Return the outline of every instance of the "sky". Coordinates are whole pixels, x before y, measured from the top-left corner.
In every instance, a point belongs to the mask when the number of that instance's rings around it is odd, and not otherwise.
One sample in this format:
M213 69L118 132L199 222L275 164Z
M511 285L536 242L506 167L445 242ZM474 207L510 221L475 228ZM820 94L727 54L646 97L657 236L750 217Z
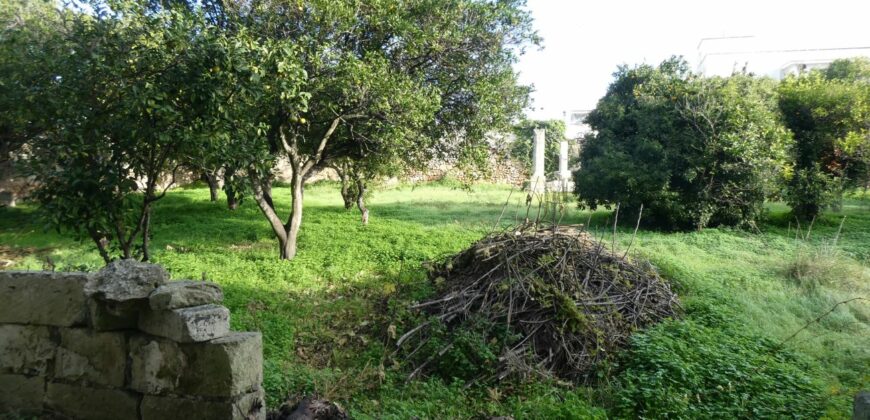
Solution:
M569 0L528 0L527 6L535 20L535 28L543 38L543 50L529 49L516 66L522 83L534 85L533 109L526 112L529 117L539 119L561 119L565 110L591 109L605 92L618 65L643 63L656 64L673 55L683 55L693 68L698 60L698 44L702 38L751 35L768 45L789 48L870 47L870 0L781 1L759 0L665 0L649 1L631 0L591 1Z

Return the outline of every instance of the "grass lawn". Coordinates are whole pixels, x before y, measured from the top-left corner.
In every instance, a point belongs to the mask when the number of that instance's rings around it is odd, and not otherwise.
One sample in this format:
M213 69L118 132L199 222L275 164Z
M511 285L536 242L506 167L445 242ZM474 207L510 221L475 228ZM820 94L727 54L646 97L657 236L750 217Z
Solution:
M593 388L572 388L553 383L504 385L500 388L470 387L435 379L404 383L405 371L395 365L388 342L389 307L430 293L420 262L459 251L492 229L511 193L509 187L481 185L470 191L443 185L395 188L376 192L370 202L372 217L369 226L361 226L356 211L344 211L336 185L324 184L307 187L298 258L290 262L278 261L277 243L255 204L249 200L233 213L222 203L209 203L207 188L175 189L155 207L153 251L154 261L165 266L175 278L209 279L223 286L234 329L262 331L265 345L265 383L269 404L275 406L289 393L315 392L343 403L356 418L450 418L486 415L512 415L518 418L589 418L606 416L610 406L607 382ZM870 294L870 202L856 198L848 200L840 213L831 213L814 222L809 240L797 240L785 206L775 205L757 233L723 228L687 233L639 232L631 253L650 259L675 286L685 307L717 307L738 329L780 342L841 301ZM857 390L870 388L870 300L844 304L785 343L785 347L809 361L813 374L824 383L830 417L850 416L852 397ZM25 205L15 209L0 209L0 259L13 261L12 269L41 269L49 259L57 270L97 270L102 264L91 244L43 230L34 208ZM569 205L562 223L589 223L609 241L609 212L600 211L590 215ZM503 224L514 222L523 194L514 191L502 219ZM290 192L281 187L273 191L279 207L288 209ZM616 241L624 247L629 242L632 228L621 227ZM798 264L805 273L799 280L788 274ZM832 243L844 214L846 218L836 245Z

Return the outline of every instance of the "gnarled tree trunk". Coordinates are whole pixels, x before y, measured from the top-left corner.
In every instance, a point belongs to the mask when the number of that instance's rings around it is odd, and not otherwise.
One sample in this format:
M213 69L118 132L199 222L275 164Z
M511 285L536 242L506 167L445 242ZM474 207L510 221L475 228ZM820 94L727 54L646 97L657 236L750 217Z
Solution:
M360 211L361 215L361 220L363 225L367 225L369 220L369 211L365 203L366 183L361 177L356 180L357 190L357 206Z

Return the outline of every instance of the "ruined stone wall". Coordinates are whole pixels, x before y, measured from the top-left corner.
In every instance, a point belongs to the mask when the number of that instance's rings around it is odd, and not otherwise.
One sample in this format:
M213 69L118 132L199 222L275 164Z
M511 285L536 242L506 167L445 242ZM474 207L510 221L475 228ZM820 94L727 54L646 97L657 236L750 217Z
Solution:
M262 386L262 341L259 333L229 331L229 310L220 305L223 296L220 288L213 283L190 281L170 281L167 272L159 266L127 260L115 262L96 274L42 272L0 271L0 418L26 418L30 416L84 419L265 419L265 407Z

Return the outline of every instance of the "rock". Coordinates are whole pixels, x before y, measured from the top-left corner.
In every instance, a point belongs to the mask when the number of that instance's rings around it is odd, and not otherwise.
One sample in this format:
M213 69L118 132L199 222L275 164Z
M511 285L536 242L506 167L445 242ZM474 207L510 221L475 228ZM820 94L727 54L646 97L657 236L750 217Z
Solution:
M11 191L0 191L0 207L16 207L16 199L15 194Z
M174 309L204 305L221 303L223 299L223 295L222 291L218 285L209 282L184 280L184 281L171 282L156 289L149 297L150 309L155 310Z
M50 339L50 332L47 326L0 325L0 371L33 375L41 375L46 373L49 362L54 356L54 346Z
M142 420L159 420L177 418L227 420L254 420L265 419L265 404L262 391L252 392L233 399L224 399L219 401L197 400L164 396L155 396L147 395L143 398L141 408Z
M151 394L159 394L173 391L179 386L181 377L185 373L187 366L187 360L185 355L176 343L171 341L143 335L133 337L130 342L131 370L131 388L141 392Z
M97 384L120 387L124 385L127 358L126 341L124 333L94 332L87 329L60 329L60 344L57 350L54 373L55 377L73 381L83 380Z
M347 420L349 417L345 410L336 403L331 402L327 400L309 396L296 403L290 401L286 402L276 411L269 413L268 420Z
M45 383L44 377L30 377L22 375L8 374L0 374L0 417L5 418L7 414L12 414L9 419L26 418L41 413L44 395Z
M107 301L122 302L139 299L146 299L158 287L166 283L169 279L168 273L161 266L137 261L130 259L124 259L112 262L95 275L92 283L88 284L88 292L100 300Z
M133 394L121 390L97 389L60 383L49 383L47 387L46 402L47 408L72 418L79 419L99 420L103 419L110 420L138 420L138 397Z
M861 391L855 396L853 409L853 413L852 420L870 420L870 391Z
M260 333L246 332L233 332L227 336L204 343L181 345L190 366L181 378L178 393L211 397L230 397L259 390L262 379L262 338Z
M156 336L169 338L178 342L201 342L224 336L229 332L229 310L222 306L210 304L193 307L158 311L148 310L140 313L138 325L140 330Z
M84 289L89 277L83 273L28 272L24 271L0 271L0 323L36 324L58 326L71 326L81 324L85 321L85 299Z

